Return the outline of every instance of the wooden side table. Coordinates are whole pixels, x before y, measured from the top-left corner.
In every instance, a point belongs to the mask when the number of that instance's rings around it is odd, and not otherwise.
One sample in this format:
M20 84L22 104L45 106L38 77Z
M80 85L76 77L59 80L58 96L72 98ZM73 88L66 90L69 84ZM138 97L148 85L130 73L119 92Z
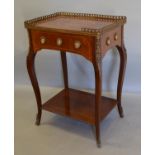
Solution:
M29 36L29 52L27 58L27 68L36 97L38 110L36 121L36 124L39 125L40 123L42 113L42 109L58 114L69 117L86 122L90 124L95 125L96 131L96 140L99 147L101 143L100 140L100 123L115 106L117 105L120 117L123 117L123 110L121 104L121 96L127 57L126 50L124 45L123 36L123 29L126 22L126 17L122 16L112 16L92 14L74 13L62 12L58 12L53 14L33 19L25 22L25 27L27 28ZM46 103L42 104L40 92L38 83L37 78L35 73L34 60L36 55L40 49L52 49L61 51L61 55L63 71L64 81L64 89L59 93L55 96L47 101ZM69 88L68 83L67 65L66 54L67 51L73 53L81 55L91 62L94 68L95 76L95 94L92 94ZM117 98L115 99L110 98L101 96L102 90L101 64L102 60L108 49L113 47L117 47L120 57L120 66L118 82L117 89Z

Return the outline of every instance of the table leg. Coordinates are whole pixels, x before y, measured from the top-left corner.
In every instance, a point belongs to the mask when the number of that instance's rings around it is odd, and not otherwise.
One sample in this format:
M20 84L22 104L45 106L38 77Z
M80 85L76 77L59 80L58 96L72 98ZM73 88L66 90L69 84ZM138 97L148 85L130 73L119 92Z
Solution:
M117 104L120 117L123 118L124 116L123 109L121 103L122 90L124 78L126 68L127 56L126 50L124 46L124 44L122 47L118 46L117 47L120 57L120 64L119 75L117 89L117 98L118 104Z
M64 83L65 88L68 89L68 77L67 64L66 52L65 51L61 51L60 53L61 55L62 67L63 71Z
M36 125L40 125L40 123L42 112L41 98L40 91L36 75L35 70L34 62L36 54L37 53L34 53L30 48L30 50L27 57L27 68L28 72L31 82L35 95L37 103L38 111L36 119Z
M100 102L102 91L102 84L100 83L102 83L101 79L102 81L101 66L101 62L95 62L93 63L95 74L95 119L96 135L96 139L98 147L102 146L101 145L100 134Z

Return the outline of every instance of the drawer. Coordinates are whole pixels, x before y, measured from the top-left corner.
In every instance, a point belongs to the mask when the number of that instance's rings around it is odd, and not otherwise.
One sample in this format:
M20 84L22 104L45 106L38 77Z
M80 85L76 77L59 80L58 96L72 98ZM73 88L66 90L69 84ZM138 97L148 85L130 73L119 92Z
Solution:
M121 37L122 39L121 32L121 27L118 27L110 31L104 33L101 37L101 44L102 42L101 46L101 50L106 53L108 49L112 48L118 45L119 46L121 46L121 40L122 42Z
M69 34L52 32L42 31L33 30L31 33L32 41L33 48L35 52L36 52L41 49L49 49L66 51L82 55L87 58L90 59L92 58L93 44L93 38L90 36L86 36Z

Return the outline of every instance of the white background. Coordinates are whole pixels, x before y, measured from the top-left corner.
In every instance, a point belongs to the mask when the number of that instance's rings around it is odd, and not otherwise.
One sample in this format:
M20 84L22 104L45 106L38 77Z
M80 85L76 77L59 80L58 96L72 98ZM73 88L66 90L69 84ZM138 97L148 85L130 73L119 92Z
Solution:
M14 80L14 63L13 59L14 47L13 48L14 36L14 5L12 0L6 0L1 2L0 17L2 23L0 31L1 36L0 39L1 44L0 48L0 64L1 70L0 83L1 81L0 94L1 100L0 104L1 108L0 117L1 128L0 137L0 143L1 145L0 154L8 155L12 155L14 151L13 148L14 142L13 138L14 128L13 124L14 120L13 113L14 110L13 105L14 97L13 99L14 90L13 92L14 86L13 88ZM154 5L152 0L142 1L142 155L155 154L154 149L155 130L154 119L155 99L154 101L155 75L154 68L155 64L154 57L155 59L154 46L153 48L154 42L154 36L155 32L154 29L155 25L154 18ZM113 2L109 1L104 1L103 5L98 5L101 9L104 14L109 9L109 13L111 14L115 8L115 5L111 8L110 4L115 4L118 11L125 12L125 10L131 10L127 12L130 12L133 17L138 13L134 13L130 6L134 7L137 1L121 1L123 5L117 6L114 0ZM38 13L45 14L41 13L43 5L41 6L37 5L38 1L34 1L33 6L31 2L29 7L34 6L32 10L39 7L40 9L37 13L32 15L38 16ZM17 5L15 8L15 17L18 11L23 7L17 8ZM23 23L23 19L19 18L21 26ZM24 1L19 1L23 6L25 5ZM71 4L71 2L65 0L66 4ZM76 1L72 1L72 5L76 3ZM104 5L108 3L107 7L106 9ZM29 16L32 16L28 9ZM24 46L21 43L21 50ZM136 45L137 40L133 41ZM51 11L52 5L51 5L49 10ZM90 6L89 10L93 9ZM47 1L50 3L53 1ZM85 3L83 1L81 5ZM64 6L60 4L62 8ZM55 5L55 11L57 8ZM15 20L17 23L17 17ZM135 34L134 37L138 37ZM25 35L25 40L27 38ZM104 10L101 8L105 8ZM27 49L26 45L25 49Z
M127 16L127 23L125 26L125 42L127 50L128 56L127 68L126 73L124 87L124 92L133 92L140 93L141 88L140 65L141 50L140 39L140 0L137 0L133 2L129 0L84 0L86 1L80 0L76 1L70 0L25 0L15 0L15 85L29 85L30 83L27 73L26 68L25 61L28 50L28 38L26 29L24 27L24 21L32 18L60 11L80 12L93 13L105 14L114 15L123 15ZM61 65L60 56L59 52L52 51L45 51L43 52L39 53L36 59L36 71L38 76L39 82L41 86L62 87L63 85L62 72ZM81 56L75 56L72 54L68 54L69 77L69 81L70 87L76 88L93 89L94 87L94 74L92 65ZM119 59L117 51L115 49L108 53L103 60L103 89L110 92L116 90L116 85L118 74Z
M14 120L13 115L13 103L14 99L13 98L14 88L13 83L14 85L14 60L13 62L14 56L13 57L14 50L13 46L14 38L14 21L13 23L14 15L14 6L12 0L5 0L1 6L0 13L0 18L3 23L1 26L0 32L2 37L0 37L1 46L0 47L1 54L0 61L1 72L0 81L1 82L0 93L1 100L0 104L1 108L0 117L1 128L0 137L0 143L1 145L0 154L8 155L12 155L14 151L13 148L14 142L13 138L14 128L13 124ZM155 132L154 116L155 102L154 94L155 82L154 83L155 75L154 69L155 63L154 59L155 57L155 53L153 52L154 38L155 31L154 13L155 15L154 5L152 0L145 1L143 0L142 3L142 62L142 155L155 154L154 146ZM135 1L132 2L130 1L134 5Z

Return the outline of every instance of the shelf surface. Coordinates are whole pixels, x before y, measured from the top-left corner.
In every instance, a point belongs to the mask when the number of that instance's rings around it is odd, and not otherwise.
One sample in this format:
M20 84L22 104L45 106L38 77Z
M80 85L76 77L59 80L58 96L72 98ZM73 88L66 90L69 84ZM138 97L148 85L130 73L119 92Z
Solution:
M51 112L65 116L70 117L74 119L80 120L91 124L95 124L95 95L93 94L77 90L71 89L64 89L52 98L47 101L47 102L43 104L42 108L47 111ZM107 115L114 107L117 103L117 101L113 99L105 97L103 97L101 98L100 109L100 120L103 120Z

